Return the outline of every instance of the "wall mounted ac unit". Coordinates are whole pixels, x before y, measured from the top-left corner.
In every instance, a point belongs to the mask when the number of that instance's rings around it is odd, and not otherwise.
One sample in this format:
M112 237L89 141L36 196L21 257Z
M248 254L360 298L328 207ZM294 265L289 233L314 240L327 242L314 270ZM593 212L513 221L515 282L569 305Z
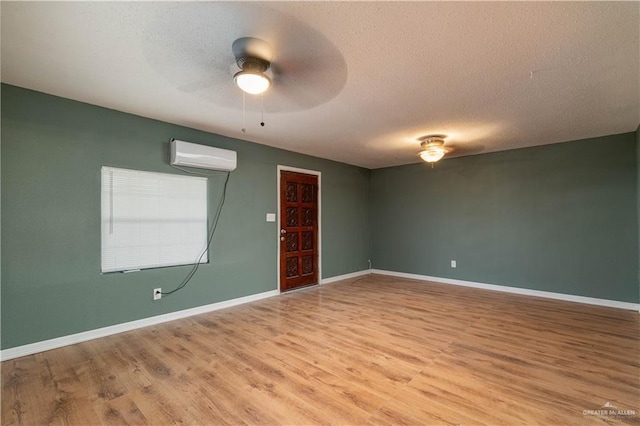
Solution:
M236 169L237 165L237 153L234 151L223 149L172 139L170 142L170 165L191 167L223 171L232 171Z

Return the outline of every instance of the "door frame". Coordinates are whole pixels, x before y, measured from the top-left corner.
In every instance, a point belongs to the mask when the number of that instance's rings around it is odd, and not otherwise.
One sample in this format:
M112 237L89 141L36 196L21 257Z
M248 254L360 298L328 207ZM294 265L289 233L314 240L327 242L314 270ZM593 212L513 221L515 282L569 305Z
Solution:
M294 172L317 176L317 183L318 187L317 194L317 251L318 257L317 261L318 277L318 285L322 284L322 243L321 208L321 171L305 169L289 166L281 165L277 165L277 186L276 190L277 206L277 211L275 237L277 251L277 281L276 279L278 295L282 293L280 279L280 238L281 202L280 197L281 171ZM296 291L295 289L290 291Z

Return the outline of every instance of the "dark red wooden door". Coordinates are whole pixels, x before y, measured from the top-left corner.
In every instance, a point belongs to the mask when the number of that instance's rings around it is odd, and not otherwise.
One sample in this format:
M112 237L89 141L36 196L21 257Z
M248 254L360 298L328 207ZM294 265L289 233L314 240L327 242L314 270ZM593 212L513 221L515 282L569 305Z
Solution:
M289 290L318 283L318 176L300 173L281 171L280 198L280 287L281 291Z

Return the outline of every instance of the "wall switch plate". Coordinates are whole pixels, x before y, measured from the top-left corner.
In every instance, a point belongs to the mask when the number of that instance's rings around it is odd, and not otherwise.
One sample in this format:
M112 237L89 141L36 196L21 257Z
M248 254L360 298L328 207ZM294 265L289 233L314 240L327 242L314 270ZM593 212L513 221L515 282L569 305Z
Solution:
M456 268L457 266L457 261L455 260L451 260L451 268Z
M162 298L162 292L161 288L155 288L153 291L153 300L158 300Z
M276 214L274 213L267 213L266 216L266 221L269 222L275 222L276 220Z

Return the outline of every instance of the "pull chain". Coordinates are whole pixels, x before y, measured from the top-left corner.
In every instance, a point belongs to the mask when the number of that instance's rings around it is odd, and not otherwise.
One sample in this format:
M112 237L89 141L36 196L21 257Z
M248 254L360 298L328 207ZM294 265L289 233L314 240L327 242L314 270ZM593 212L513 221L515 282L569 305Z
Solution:
M245 96L245 92L243 91L242 93L243 109L242 128L242 132L245 133L246 133L246 113Z
M265 126L264 119L264 94L262 94L261 97L261 121L260 125L263 127Z

